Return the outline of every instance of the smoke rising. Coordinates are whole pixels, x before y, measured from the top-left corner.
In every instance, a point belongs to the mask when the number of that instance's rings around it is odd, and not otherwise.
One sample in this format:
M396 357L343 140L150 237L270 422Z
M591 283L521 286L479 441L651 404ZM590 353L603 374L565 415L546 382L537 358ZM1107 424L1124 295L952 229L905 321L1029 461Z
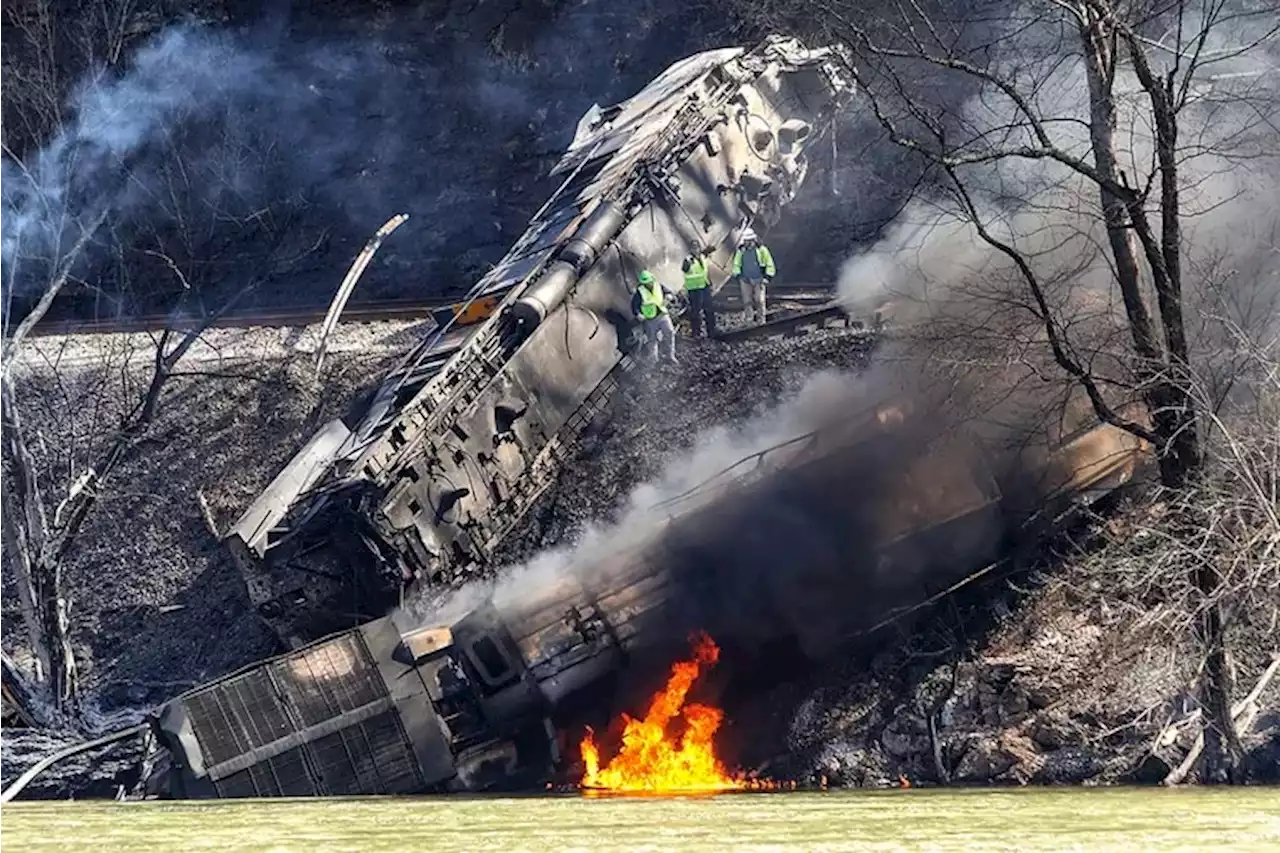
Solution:
M76 274L94 286L90 304L83 289L69 289L67 310L99 314L167 311L179 287L170 269L146 251L171 256L211 306L255 276L271 274L252 299L259 304L326 304L347 264L376 227L396 212L411 216L363 278L356 300L440 294L466 289L504 253L546 196L548 173L586 108L627 98L674 59L701 48L708 28L677 25L675 37L658 23L678 24L701 14L697 9L666 15L661 2L641 2L622 9L593 0L572 4L483 4L474 8L428 8L413 4L378 9L281 9L235 29L189 24L164 29L120 65L92 69L69 97L62 129L49 140L14 140L15 124L5 129L3 279L18 312L43 288L57 257L103 209L110 215ZM29 102L7 92L6 107Z
M669 517L659 506L676 500L714 479L727 482L752 470L752 456L817 429L845 404L856 405L859 396L869 396L876 380L832 372L819 372L809 377L793 396L745 423L712 427L698 436L691 448L668 463L657 478L638 485L621 503L612 519L604 519L583 531L577 539L544 552L525 564L506 568L496 578L475 581L438 599L421 602L414 609L415 617L438 623L451 622L491 596L499 607L532 601L563 589L564 583L579 584L602 560L649 540Z
M816 372L777 406L742 424L706 431L691 450L672 460L655 479L634 489L612 520L600 522L576 539L451 594L414 604L409 615L414 623L451 624L488 599L514 624L540 612L562 612L590 597L606 597L641 580L650 589L639 601L653 607L636 650L680 645L690 630L706 629L721 643L750 654L772 641L797 635L805 652L818 658L895 606L912 604L932 581L974 568L973 561L987 559L1003 531L998 516L978 514L943 542L914 540L886 558L879 548L915 524L913 513L936 513L983 504L966 473L972 447L949 441L927 484L910 471L931 454L953 420L943 416L950 389L907 378L893 359L859 374ZM882 431L877 413L889 400L915 407L903 420ZM806 464L786 462L790 452ZM903 498L916 507L904 510Z
M1275 238L1280 221L1273 202L1280 185L1280 47L1274 35L1257 44L1259 24L1274 25L1238 2L1209 33L1187 101L1179 116L1179 161L1187 308L1201 358L1212 357L1223 343L1223 325L1240 325L1270 339L1278 329L1268 309L1279 306ZM840 292L847 304L863 310L890 303L895 317L908 322L930 320L969 340L974 354L988 362L1047 361L1040 321L1027 289L1010 260L979 238L970 215L945 188L917 196L873 246L853 254L840 270ZM980 219L994 237L1015 247L1030 262L1078 349L1090 356L1123 352L1129 337L1112 269L1096 184L1057 161L1010 156L959 168ZM993 45L983 66L1022 83L1059 149L1091 165L1089 94L1083 62L1064 52L1057 18L1036 4L1022 4L1006 26L983 39ZM1012 101L985 85L958 109L947 132L958 154L982 154L1037 143ZM1118 166L1135 186L1142 186L1155 165L1155 136L1149 103L1130 65L1120 64L1115 79ZM1157 77L1171 68L1171 54L1152 49ZM892 92L875 93L889 112L906 106ZM1150 217L1158 228L1159 178L1150 193Z
M920 599L931 586L999 552L1005 521L993 515L927 543L906 543L887 569L875 550L905 494L932 519L973 499L964 471L977 457L953 444L931 478L913 479L910 467L961 419L986 417L979 434L1011 439L1009 458L996 459L993 471L1004 494L1039 494L1016 441L1032 426L1043 435L1069 433L1075 425L1067 415L1045 428L1045 391L1062 406L1069 395L1059 374L1051 376L1039 320L1012 263L981 240L953 196L923 193L885 230L877 244L849 259L840 278L840 294L855 310L893 301L895 321L942 321L942 342L911 338L911 347L883 358L873 375L815 377L794 400L732 434L708 435L698 450L634 493L621 519L437 605L430 617L446 623L490 595L498 606L527 610L562 598L628 558L620 556L643 542L649 564L673 578L681 592L672 603L672 626L706 628L730 641L759 640L781 623L801 627L802 641L816 655L894 604ZM990 232L1021 250L1048 287L1052 305L1097 367L1128 341L1106 249L1096 185L1068 168L1047 161L1010 158L972 165L965 172L972 199ZM1191 97L1181 120L1187 149L1181 165L1190 275L1197 295L1230 280L1243 290L1271 289L1274 276L1239 276L1273 254L1276 125L1260 118L1254 96L1274 92L1265 76L1248 99L1223 91L1221 80ZM841 433L816 469L772 475L748 491L728 494L679 523L647 510L728 463L795 435L848 423L891 387L916 403L917 415L886 440L866 441L866 433ZM1058 147L1089 162L1088 93L1081 64L1070 62L1042 29L1000 39L996 67L1044 70L1034 98L1051 123ZM1139 88L1128 70L1118 73L1120 165L1129 176L1146 175L1153 159L1153 135ZM1001 146L1026 142L1009 104L984 92L967 101L954 121L976 150L998 135ZM1272 47L1264 45L1256 56L1233 56L1232 63L1271 63ZM1040 385L1028 393L1018 386L1028 379Z
M141 202L146 189L129 178L150 145L180 122L197 120L257 87L265 65L262 59L237 49L228 37L180 26L139 50L129 73L116 79L99 79L96 74L73 91L68 105L69 121L48 145L23 164L6 157L3 161L3 259L9 281L19 251L47 254L57 252L79 227L106 209L126 218Z

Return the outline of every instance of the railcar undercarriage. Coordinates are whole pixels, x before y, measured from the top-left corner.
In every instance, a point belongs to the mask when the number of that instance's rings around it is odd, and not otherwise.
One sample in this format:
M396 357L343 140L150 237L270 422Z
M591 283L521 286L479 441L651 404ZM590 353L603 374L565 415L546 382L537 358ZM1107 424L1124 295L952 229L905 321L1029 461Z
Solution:
M463 327L451 319L411 352L342 419L322 427L242 516L226 537L255 607L280 636L293 646L382 614L420 586L445 585L485 571L496 547L549 484L581 435L629 370L634 327L628 304L641 268L678 289L684 256L705 250L715 291L729 279L738 236L748 225L760 229L776 221L802 185L807 171L805 150L819 138L853 90L842 56L833 49L808 50L792 38L772 37L752 50L730 48L701 53L676 63L633 98L618 105L590 110L580 121L573 142L551 174L560 184L506 257L476 286L469 301L495 303L486 322Z

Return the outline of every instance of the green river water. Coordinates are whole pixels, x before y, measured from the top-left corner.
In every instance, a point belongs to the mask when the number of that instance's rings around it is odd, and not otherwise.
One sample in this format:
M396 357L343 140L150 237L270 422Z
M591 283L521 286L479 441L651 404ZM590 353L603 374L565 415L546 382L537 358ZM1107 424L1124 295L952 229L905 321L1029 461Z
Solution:
M1280 788L1227 790L1098 789L928 790L729 795L709 798L589 799L568 796L513 798L392 798L162 803L16 803L0 809L0 841L7 852L65 850L142 851L416 851L593 851L967 851L1280 851Z

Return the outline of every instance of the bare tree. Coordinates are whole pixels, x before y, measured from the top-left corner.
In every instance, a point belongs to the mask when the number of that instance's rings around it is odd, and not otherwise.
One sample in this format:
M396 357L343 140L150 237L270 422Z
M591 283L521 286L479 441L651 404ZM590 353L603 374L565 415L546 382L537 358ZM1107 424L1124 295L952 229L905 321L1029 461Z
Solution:
M20 597L30 644L37 663L36 682L49 682L53 708L61 708L75 693L75 666L68 633L66 609L58 564L48 560L49 525L36 467L27 445L12 383L12 367L29 332L43 318L67 283L76 264L108 215L103 211L82 232L66 254L56 258L49 268L53 271L35 307L4 342L0 370L0 431L5 479L10 486L4 490L5 504L3 508L5 552L15 566ZM11 294L16 286L21 246L11 251L8 286Z
M206 330L257 287L290 270L321 245L327 234L306 232L299 217L306 200L290 197L263 200L260 194L246 195L242 187L262 187L271 164L269 150L228 138L193 162L183 157L187 138L208 132L208 126L183 127L180 116L157 145L156 164L141 174L119 166L136 200L128 211L105 206L90 213L70 208L65 199L41 192L40 181L31 177L32 196L42 227L26 231L36 237L27 246L19 238L5 248L6 288L11 294L22 287L41 296L3 342L3 459L6 484L4 520L5 552L14 569L30 645L37 664L37 683L47 690L50 708L75 713L78 684L70 606L64 591L63 566L97 500L111 488L111 474L142 445L166 398L168 382L180 374L180 363ZM40 465L30 448L13 371L29 344L29 335L64 293L77 288L108 288L116 308L153 299L154 283L135 293L134 282L152 282L163 277L176 281L168 325L151 337L150 365L132 403L82 447L65 447L65 465ZM9 159L20 173L30 175L21 159ZM135 370L126 357L120 372Z
M173 314L183 321L151 336L150 366L131 406L113 423L105 424L102 433L74 454L79 459L66 465L38 464L23 427L12 369L22 355L17 337L7 342L3 381L3 459L6 483L4 517L6 554L15 572L29 641L38 665L37 680L46 689L51 708L74 714L78 691L78 679L71 629L73 621L64 587L63 566L96 502L112 488L111 476L121 463L144 444L166 398L169 380L182 375L179 364L206 331L244 296L294 264L310 250L280 258L276 266L247 281L233 298L223 301L215 310L188 310L181 300ZM134 370L131 357L126 356L118 369L123 372ZM186 278L194 276L175 265L173 274Z
M1189 543L1215 527L1203 498L1210 434L1231 447L1218 406L1223 398L1210 392L1188 329L1225 328L1193 301L1229 279L1211 276L1187 231L1232 199L1213 192L1225 172L1263 165L1278 152L1274 59L1279 31L1273 5L1245 0L1030 0L1021 4L912 0L860 3L824 0L802 6L783 0L746 11L761 21L802 20L846 47L867 108L890 139L934 168L935 192L918 203L934 210L933 225L976 235L988 261L955 290L964 273L947 269L944 279L963 319L942 336L955 352L957 330L964 329L965 353L986 347L981 358L1019 362L1031 377L1048 381L1053 370L1086 395L1095 417L1148 441L1157 455L1161 483L1177 497L1176 526ZM1203 779L1225 779L1238 759L1222 603L1228 582L1217 558L1199 550L1200 558L1176 563L1195 592L1196 630L1205 651L1202 684L1206 743ZM963 267L965 239L940 244L957 252L937 261ZM1208 537L1213 548L1230 547L1222 538ZM1145 412L1137 416L1128 402L1141 401ZM1234 286L1256 290L1254 282L1234 280Z
M199 13L205 4L195 0L93 0L87 3L70 0L24 0L5 5L0 13L11 38L6 40L4 101L5 145L18 150L41 144L62 128L66 115L63 104L76 86L83 85L86 71L96 77L117 68L127 57L131 46L153 32L166 18L179 12Z

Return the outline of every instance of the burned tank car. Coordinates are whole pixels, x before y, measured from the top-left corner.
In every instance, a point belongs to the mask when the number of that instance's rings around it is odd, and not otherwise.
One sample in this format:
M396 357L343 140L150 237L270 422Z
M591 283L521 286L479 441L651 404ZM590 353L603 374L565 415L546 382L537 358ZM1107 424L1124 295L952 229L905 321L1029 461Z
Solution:
M809 656L821 657L1000 558L1010 545L1041 533L1038 514L1056 521L1070 504L1093 502L1129 480L1145 447L1129 434L1104 424L1063 430L1027 457L1019 494L1035 493L1038 515L1022 497L1010 503L983 442L963 428L914 414L904 404L884 404L858 418L776 445L656 510L652 524L595 552L582 551L575 566L507 588L500 583L492 597L446 627L405 626L386 616L202 686L162 706L151 726L167 757L148 785L173 797L292 796L504 790L538 787L565 768L558 734L626 708L643 675L682 652L689 629L708 629L736 659L750 661L753 678L778 681L788 672L764 651L788 640Z
M488 637L470 638L462 624L459 646L449 628L420 630L403 635L392 617L383 617L204 685L164 704L151 721L152 734L163 752L146 783L149 790L163 797L184 799L420 793L528 788L549 777L558 759L555 737L532 688L515 701L493 701L492 675L478 667L496 658Z
M511 250L474 290L477 299L500 299L491 317L476 327L443 328L413 351L343 419L322 428L251 505L227 536L255 607L291 645L382 615L413 585L451 581L485 567L496 546L545 488L628 368L633 331L628 302L639 270L646 267L669 285L681 281L680 262L693 246L711 248L712 287L719 289L730 276L732 251L741 228L773 223L805 179L805 149L825 130L852 89L841 56L830 49L808 50L791 38L771 37L752 51L729 47L680 60L629 101L585 114L565 155L552 172L562 183Z
M522 691L534 683L557 727L574 724L565 714L592 706L581 698L611 679L610 696L627 692L624 669L664 664L685 649L690 630L708 630L752 679L777 682L797 658L821 659L1035 540L1074 506L1095 502L1129 480L1145 450L1142 442L1120 429L1098 424L1056 436L1051 446L1031 452L1015 484L998 475L987 444L964 427L910 414L902 405L882 405L868 418L834 426L779 446L659 510L652 528L635 542L616 541L550 581L497 592L473 622L485 626L494 648L517 652L503 662ZM1006 496L1005 485L1016 487L1017 499Z

